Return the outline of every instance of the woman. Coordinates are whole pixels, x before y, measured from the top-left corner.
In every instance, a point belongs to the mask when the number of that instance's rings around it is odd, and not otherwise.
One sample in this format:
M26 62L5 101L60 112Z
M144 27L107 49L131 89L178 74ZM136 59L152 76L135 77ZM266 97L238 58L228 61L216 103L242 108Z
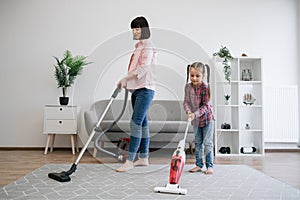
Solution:
M150 137L149 129L148 125L147 112L154 96L155 90L154 80L155 78L156 50L150 39L151 34L150 32L149 25L145 17L140 16L134 19L131 23L131 27L133 35L133 39L138 41L129 63L127 76L120 80L118 84L119 87L128 89L131 93L131 99L133 111L130 123L131 133L127 160L121 167L116 170L118 172L124 172L133 169L134 166L145 166L149 165L148 156ZM140 149L139 158L135 163L134 161L139 147Z

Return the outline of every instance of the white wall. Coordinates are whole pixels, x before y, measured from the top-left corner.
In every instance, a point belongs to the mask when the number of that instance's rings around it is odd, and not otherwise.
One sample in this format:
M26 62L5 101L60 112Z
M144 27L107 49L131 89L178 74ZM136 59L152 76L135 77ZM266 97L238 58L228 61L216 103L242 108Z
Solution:
M298 30L297 34L298 36L297 40L298 38L298 68L297 66L298 72L298 76L299 78L300 76L300 68L299 70L300 64L300 40L299 36L300 32L300 1L298 0L297 2L298 4L297 9L298 7L297 13L297 17L298 27L297 32ZM300 86L299 88L300 83L300 79L298 78L298 94L300 94ZM299 140L298 145L300 148L300 129L299 131L299 135L298 140ZM298 98L299 104L297 105L300 105L300 98ZM298 106L299 112L300 114L300 106ZM299 125L300 123L300 117L299 119Z
M185 75L185 65L196 60L206 60L223 45L227 46L236 57L245 52L250 56L258 56L263 57L264 77L265 85L299 85L297 57L299 53L297 45L297 0L229 0L225 1L209 0L192 0L184 1L164 0L154 0L150 1L140 0L125 1L119 0L112 1L106 0L22 0L0 0L0 51L1 65L0 86L1 90L0 139L0 147L43 147L47 137L42 134L43 124L43 105L48 104L57 104L61 91L57 89L53 73L54 56L61 56L64 50L69 49L75 54L89 55L89 60L95 62L85 69L70 92L71 104L79 105L83 111L96 99L109 98L117 80L125 74L128 61L129 52L133 49L133 42L130 35L129 26L130 21L136 16L143 15L149 20L150 26L154 28L153 39L158 45L160 54L159 63L162 67L158 77L162 84L156 98L181 98ZM59 146L69 146L69 141L60 141ZM167 96L165 91L170 92Z

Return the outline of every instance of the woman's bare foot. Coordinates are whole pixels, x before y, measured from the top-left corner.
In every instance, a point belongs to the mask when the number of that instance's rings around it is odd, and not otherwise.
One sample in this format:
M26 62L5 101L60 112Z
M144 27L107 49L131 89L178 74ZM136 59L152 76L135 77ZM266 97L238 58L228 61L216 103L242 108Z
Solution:
M128 160L126 160L126 161L121 167L116 170L118 172L125 172L130 170L133 169L134 165L133 167L133 162Z
M203 169L198 166L197 166L193 168L188 171L192 173L197 172L201 172L202 170Z

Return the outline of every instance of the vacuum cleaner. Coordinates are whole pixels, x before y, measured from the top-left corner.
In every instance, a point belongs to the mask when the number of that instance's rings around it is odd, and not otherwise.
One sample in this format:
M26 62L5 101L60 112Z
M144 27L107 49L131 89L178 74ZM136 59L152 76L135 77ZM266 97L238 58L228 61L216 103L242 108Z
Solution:
M112 103L117 96L118 94L121 90L121 88L117 87L114 91L112 95L108 104L104 110L96 125L95 129L93 129L86 143L80 152L78 157L71 167L68 171L63 171L58 173L56 172L49 173L48 176L50 178L60 182L67 182L71 180L70 175L74 173L76 171L77 167L77 166L83 155L89 144L96 133L101 131L100 126L100 125L102 121L109 109ZM108 151L100 147L99 146L98 144L102 136L112 128L119 120L122 116L126 108L127 101L128 95L128 91L129 90L125 89L125 94L123 107L119 116L118 117L111 125L101 132L95 141L95 146L99 148L97 148L105 153L110 155L116 158L121 161L123 161L123 155L118 155Z
M156 187L155 186L154 191L160 193L164 193L179 194L183 195L187 194L187 189L180 188L179 184L179 180L181 176L182 172L185 163L186 157L185 150L185 142L187 135L189 126L191 121L189 117L187 124L185 132L184 137L179 143L176 150L174 152L172 156L170 168L169 183L164 186L166 187Z

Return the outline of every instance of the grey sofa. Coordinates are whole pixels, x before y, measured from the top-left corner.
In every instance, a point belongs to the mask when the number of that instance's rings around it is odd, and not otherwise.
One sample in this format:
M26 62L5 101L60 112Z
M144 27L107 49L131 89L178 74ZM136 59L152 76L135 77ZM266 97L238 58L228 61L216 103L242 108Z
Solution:
M153 100L149 109L148 114L150 134L150 148L161 148L169 145L172 143L176 143L183 139L187 124L187 118L181 101L171 100ZM117 143L120 138L126 138L130 137L130 121L132 110L131 101L128 101L124 114L117 124L101 139L101 146L106 142ZM89 110L84 112L84 116L86 131L90 134L93 129L94 129L97 122L105 108L108 104L109 100L101 100L94 103ZM109 126L119 115L123 106L123 100L114 100L111 106L100 125L101 129L103 130ZM193 128L190 124L186 141L190 146L190 151L194 136ZM94 135L93 142L98 135L98 133ZM96 147L92 156L96 156Z

